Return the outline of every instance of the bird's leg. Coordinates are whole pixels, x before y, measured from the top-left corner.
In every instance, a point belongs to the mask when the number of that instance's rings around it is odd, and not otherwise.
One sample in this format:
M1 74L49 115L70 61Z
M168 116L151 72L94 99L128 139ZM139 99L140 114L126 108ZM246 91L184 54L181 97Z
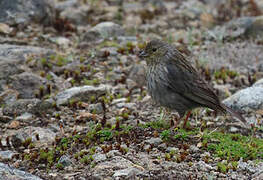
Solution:
M181 117L176 114L174 114L172 115L171 124L171 130L172 130L178 127L179 124L181 120Z
M185 129L187 124L188 118L189 118L191 114L191 110L189 111L188 111L186 116L184 120L183 128Z

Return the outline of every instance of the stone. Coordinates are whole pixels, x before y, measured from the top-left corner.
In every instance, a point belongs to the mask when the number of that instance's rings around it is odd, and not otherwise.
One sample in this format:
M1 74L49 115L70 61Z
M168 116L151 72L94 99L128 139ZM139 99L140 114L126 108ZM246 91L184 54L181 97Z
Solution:
M123 36L125 33L124 29L119 25L112 22L103 22L98 24L92 28L85 34L84 39L86 41L96 41L100 39L106 39L112 37Z
M16 147L20 147L25 140L29 138L31 138L35 145L38 147L49 144L49 145L56 140L55 139L56 134L49 129L39 127L35 127L29 126L24 128L23 128L16 131L15 132L11 137L11 141L13 146ZM38 134L39 140L36 138L36 134Z
M67 155L62 155L64 156L61 156L58 162L59 163L63 165L63 167L69 166L72 165L72 161L70 159Z
M14 152L9 150L5 150L7 151L0 151L0 159L3 160L12 160L13 156L18 154Z
M3 109L3 113L4 115L15 116L20 115L26 112L34 114L37 114L45 112L46 113L48 109L52 107L52 103L47 100L42 101L38 99L20 99L16 101L5 105Z
M105 154L97 153L93 155L94 161L96 163L98 163L106 160L107 158Z
M24 171L11 167L9 164L0 163L0 180L5 180L18 179L35 180L42 180L41 178Z
M12 28L8 25L4 23L0 23L0 33L6 34L10 34L13 30L13 28Z
M19 64L18 60L11 59L5 58L1 58L0 56L0 80L2 79L7 80L7 78L13 75L20 73L24 72L23 71L19 65Z
M257 86L249 87L241 90L237 92L228 98L223 101L223 103L232 108L235 110L252 111L256 110L261 109L263 108L263 87Z
M25 113L15 118L15 120L25 122L30 122L30 120L33 120L33 114L26 112Z
M134 65L133 65L129 73L129 79L133 80L137 85L137 87L141 88L142 87L146 85L146 81L145 77L146 71L145 65L140 64L136 64Z
M162 143L162 139L160 138L151 138L149 139L144 142L155 146L161 145L160 144Z
M15 90L19 93L18 96L20 98L24 99L28 99L35 98L37 93L39 92L41 86L44 87L44 86L47 82L47 80L39 76L32 73L27 72L23 72L23 73L16 75L12 76L10 79L10 84L11 88Z
M0 22L2 22L11 25L24 24L22 25L28 24L33 21L38 23L47 24L51 23L54 19L53 18L55 14L54 13L52 6L52 1L40 0L29 0L25 1L17 0L1 0L0 3L0 9L2 9L0 12Z
M57 106L58 105L67 105L71 100L82 101L89 101L92 96L96 98L105 94L106 94L110 87L105 85L101 85L97 87L93 86L88 86L74 87L66 90L59 93L55 96Z
M130 167L128 168L115 171L115 174L114 172L113 177L118 178L116 177L128 179L133 178L139 173L141 172L136 168L132 167Z
M49 56L56 53L53 50L41 48L40 47L16 45L4 44L0 44L0 61L1 59L8 60L15 60L19 62L23 62L28 59L29 56L35 55L42 58Z
M92 11L91 7L83 4L82 5L76 8L74 8L70 7L64 10L60 13L60 17L68 20L73 23L77 25L87 25L90 21L90 17L89 17L91 13L90 12Z
M263 28L263 16L251 17L253 16L249 17L242 17L234 19L226 23L222 26L217 26L211 31L209 31L209 35L212 39L213 38L217 40L221 35L221 39L230 38L236 38L241 36L254 37L258 37L258 36L262 38L263 36L263 32L262 34Z

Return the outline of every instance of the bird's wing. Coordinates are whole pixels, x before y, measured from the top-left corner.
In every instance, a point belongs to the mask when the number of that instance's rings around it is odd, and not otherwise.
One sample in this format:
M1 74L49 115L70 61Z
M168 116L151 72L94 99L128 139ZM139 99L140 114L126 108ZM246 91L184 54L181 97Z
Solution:
M167 55L169 59L167 69L167 80L168 78L167 84L168 88L170 88L175 92L176 92L182 96L197 103L198 104L203 105L209 107L213 109L217 108L221 109L219 100L211 88L200 76L196 70L191 64L188 60L185 59L183 55L179 52L178 51L174 51L174 52Z

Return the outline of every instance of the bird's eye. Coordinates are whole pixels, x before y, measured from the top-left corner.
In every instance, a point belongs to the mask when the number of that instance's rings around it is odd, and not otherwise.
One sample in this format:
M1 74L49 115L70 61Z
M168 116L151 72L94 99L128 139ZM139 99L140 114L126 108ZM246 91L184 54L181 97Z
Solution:
M157 48L152 48L152 51L155 52L157 51Z

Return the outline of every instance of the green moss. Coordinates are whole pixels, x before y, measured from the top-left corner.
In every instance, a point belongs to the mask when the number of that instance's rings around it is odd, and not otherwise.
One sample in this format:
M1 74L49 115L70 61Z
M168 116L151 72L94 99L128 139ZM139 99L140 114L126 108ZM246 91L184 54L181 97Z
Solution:
M259 158L263 159L263 141L260 139L255 138L251 137L243 136L239 134L232 134L217 132L212 132L214 133L206 134L203 138L208 142L207 149L210 151L217 157L219 157L223 159L232 160L239 160L241 157L245 160L253 160ZM218 143L210 142L211 139L215 139L219 142Z
M218 170L223 173L226 173L228 170L227 165L223 163L219 163L221 162L217 163Z
M64 169L64 168L63 164L59 163L57 163L56 166L56 168L60 170Z
M171 134L170 130L166 130L162 131L160 135L163 140L168 141L171 135Z
M140 125L145 128L150 127L154 129L158 129L162 130L164 129L168 129L170 126L165 120L161 119L160 120L148 122L144 125Z

